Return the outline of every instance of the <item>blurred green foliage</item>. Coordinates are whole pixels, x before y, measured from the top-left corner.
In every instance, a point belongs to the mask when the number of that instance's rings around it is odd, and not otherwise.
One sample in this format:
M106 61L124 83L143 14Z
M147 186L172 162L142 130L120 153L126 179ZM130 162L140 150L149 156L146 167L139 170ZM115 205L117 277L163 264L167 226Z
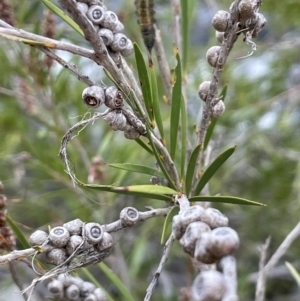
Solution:
M213 136L213 157L217 156L222 150L237 144L235 153L210 181L210 194L233 195L268 204L266 208L220 204L215 206L229 216L231 227L237 230L241 239L241 246L237 254L239 274L239 292L241 300L253 300L255 284L248 281L248 276L258 270L259 255L257 249L269 235L273 236L269 254L274 252L282 241L299 220L300 172L299 156L300 136L300 91L299 22L300 4L296 1L287 1L276 5L272 2L264 1L261 11L269 21L257 41L258 49L251 57L241 60L235 60L247 54L249 50L240 37L231 54L223 74L220 89L227 83L226 112L219 120ZM10 216L28 236L35 229L47 229L48 225L54 226L76 218L107 224L117 219L120 211L123 207L132 205L141 211L146 206L160 207L162 202L87 190L75 187L64 171L64 167L58 155L62 135L74 124L90 112L81 102L81 93L85 86L69 73L54 62L51 68L46 68L44 55L29 46L0 38L0 177L5 187L4 192L10 200L7 207ZM153 219L113 237L116 242L113 258L106 261L138 300L142 299L163 251L160 241L163 219ZM111 131L103 120L99 120L79 133L70 143L68 149L79 179L86 183L92 158L100 155L104 163L131 163L147 165L155 168L155 162L136 142L125 139L122 133ZM218 7L208 6L206 1L198 1L195 6L191 28L191 44L187 58L186 89L188 96L188 128L191 144L195 141L192 125L199 122L199 110L202 104L197 95L198 84L211 78L211 70L205 61L205 51L216 43L213 31L209 23L216 9L227 9L231 1L218 1ZM176 242L153 299L168 300L178 300L179 288L191 284L193 272L188 258ZM41 35L46 9L40 1L13 1L16 26ZM172 25L172 13L169 2L157 1L156 18L161 31L171 67L175 69L176 63L171 37ZM286 275L268 282L266 300L275 301L280 300L293 301L296 285L286 269ZM102 170L104 175L99 184L150 184L148 175L131 174L103 165ZM135 21L133 1L123 0L115 9L125 25L125 32L131 38L140 42L139 29ZM101 68L84 59L59 52L66 60L77 65L85 74L98 81L110 85ZM57 18L55 39L70 39L75 44L88 46L86 41ZM93 267L91 271L112 295L115 300L122 300L117 291L97 268ZM287 260L292 263L299 261L299 242L295 241L279 265ZM169 105L162 105L163 123L167 122ZM159 96L163 95L163 88L158 80ZM134 57L129 57L129 65L134 65Z

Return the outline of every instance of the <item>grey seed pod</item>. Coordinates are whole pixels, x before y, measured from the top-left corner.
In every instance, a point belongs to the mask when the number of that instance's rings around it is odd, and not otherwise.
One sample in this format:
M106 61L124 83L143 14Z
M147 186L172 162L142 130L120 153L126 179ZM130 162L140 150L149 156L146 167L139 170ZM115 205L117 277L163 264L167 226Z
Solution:
M227 226L228 224L228 220L227 216L226 216L217 209L209 207L210 208L205 209L201 218L201 221L207 224L213 229L219 227Z
M267 21L264 16L264 15L260 14L262 13L257 13L256 16L256 21L257 19L256 23L254 31L253 29L252 37L255 38L263 28L267 22Z
M63 284L62 282L56 279L55 279L50 282L49 282L47 287L49 292L53 294L56 298L60 299L63 298L64 293L64 289Z
M134 49L133 44L131 40L129 39L127 39L127 43L126 48L121 51L121 55L124 57L127 57L131 55L132 53L133 55Z
M104 28L100 28L98 32L98 36L100 36L101 37L103 41L106 46L109 46L113 41L114 36L112 31L109 29Z
M202 216L205 210L202 206L198 205L193 205L195 206L190 206L189 208L185 210L179 215L181 220L181 224L184 229L186 229L190 223L198 221L202 221Z
M114 31L118 24L118 20L119 21L117 16L114 12L110 11L106 11L103 18L101 22L101 26L104 28L110 29L110 30Z
M64 247L67 243L69 241L70 235L67 229L61 226L57 227L52 228L49 234L49 239L53 245L59 248Z
M224 34L225 33L221 32L216 31L215 34L216 37L218 41L222 44L224 39Z
M112 44L110 46L113 51L122 51L126 49L129 42L128 41L129 39L122 33L116 33L115 35L114 33L114 38Z
M60 274L57 276L57 280L58 280L63 283L64 287L67 287L71 285L72 283L72 281L73 277L66 273L62 273L64 274Z
M222 257L231 254L235 251L236 251L239 246L239 238L237 232L233 229L229 227L220 227L211 231L210 243L207 247L208 250L213 254L218 257Z
M55 248L46 253L46 259L47 263L55 265L60 265L66 261L67 257L67 255L65 249L59 248Z
M217 118L221 116L222 116L225 111L225 105L223 101L221 100L219 100L217 104L213 106L212 111L212 116L213 118Z
M179 242L185 252L189 254L189 255L193 257L195 248L196 241L200 238L202 233L211 231L208 225L202 222L197 221L190 224L189 225L186 230Z
M197 240L195 245L194 258L198 261L206 264L210 264L214 263L220 259L220 258L212 254L207 248L211 243L210 242L211 235L211 231L207 232L205 232L201 234L201 235Z
M82 93L82 99L85 104L89 107L92 108L96 108L103 104L105 100L105 96L103 88L102 88L99 86L94 85L84 89Z
M245 20L250 18L254 16L255 12L255 11L257 8L257 1L255 0L241 0L238 6L239 14L240 14L240 18L241 20Z
M87 16L92 23L95 24L99 24L103 21L105 14L105 12L102 6L98 5L91 5L87 13Z
M211 81L205 81L203 82L199 85L198 92L199 97L204 101L206 101L206 98L209 92Z
M72 235L76 235L74 234L81 235L83 223L80 219L76 218L78 219L73 220L63 224L63 227L67 229L71 236Z
M185 230L182 226L181 221L181 219L179 215L175 215L172 220L172 231L175 238L175 239L179 240L184 234Z
M87 14L89 8L87 4L82 2L77 2L77 8L83 12L83 14Z
M120 213L120 218L121 224L125 227L131 227L135 225L138 222L139 218L139 213L137 209L133 207L125 207Z
M99 250L100 252L107 249L111 248L113 245L113 239L111 235L107 232L104 232L103 235L101 242L97 245L98 252Z
M118 20L116 24L116 27L114 28L113 33L118 33L124 30L124 26L123 23Z
M105 91L105 104L108 108L115 109L119 108L123 106L123 97L120 90L118 90L118 88L114 86L109 86Z
M96 288L93 292L93 293L95 296L97 301L107 301L107 298L104 292L101 288Z
M80 292L80 296L84 298L85 298L91 294L93 293L93 292L96 288L96 287L93 283L86 281L84 281L81 288Z
M125 130L124 129L124 134L125 138L133 140L138 139L140 136L140 134L134 127L130 126Z
M97 301L97 300L96 296L92 293L88 295L83 301Z
M48 238L48 234L44 231L40 230L37 230L31 234L29 238L29 242L31 246L39 246L43 244L47 239Z
M100 224L91 222L93 223L89 223L85 224L85 233L87 240L87 242L93 245L94 245L100 242L102 238L103 234L103 231Z
M220 52L221 48L220 46L214 46L210 48L209 48L206 53L206 57L207 61L212 67L216 67Z
M71 301L74 301L79 299L80 295L80 291L78 287L74 284L72 284L68 287L67 287L64 294L67 299Z
M83 281L81 278L75 277L71 277L70 281L70 285L72 284L76 285L79 289L80 291L84 283L84 279Z
M226 11L222 10L219 10L214 16L212 20L212 25L217 31L221 32L225 32L227 28L229 19L230 19L230 13Z
M69 255L70 256L78 247L83 241L83 240L82 236L76 235L72 235L74 236L71 236L65 248L66 250L67 255Z
M122 111L117 110L113 110L109 112L102 118L111 126L111 127L114 131L121 130L121 131L125 129L127 122L126 118L122 113Z
M225 280L223 274L215 270L210 270L208 271L202 271L196 278L193 283L192 288L192 294L194 299L198 301L220 301L223 297L226 292L226 285Z

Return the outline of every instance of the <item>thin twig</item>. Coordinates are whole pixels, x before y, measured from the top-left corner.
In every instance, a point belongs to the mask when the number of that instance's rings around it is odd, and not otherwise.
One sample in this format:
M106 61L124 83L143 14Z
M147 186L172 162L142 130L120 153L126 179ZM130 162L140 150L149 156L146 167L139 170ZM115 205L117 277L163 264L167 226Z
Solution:
M174 234L171 234L164 247L164 250L162 258L153 278L146 291L146 295L144 299L144 301L148 301L150 300L153 293L155 287L158 281L158 279L161 273L168 258L169 252L170 254L171 247L175 239L173 235Z
M220 263L222 267L226 285L226 291L225 295L222 300L223 301L238 301L237 290L237 276L236 265L236 261L234 257L229 255L222 258Z
M18 287L21 292L23 289L23 285L20 280L18 274L17 270L16 269L16 263L15 261L11 261L10 263L9 261L9 267L10 273L14 282ZM25 300L26 301L27 297L28 297L27 294L24 294L23 296Z
M180 8L180 1L178 0L172 0L171 3L173 8L174 26L174 34L175 44L179 52L180 57L182 57L182 40L181 27Z
M260 254L259 271L257 281L255 296L255 301L264 301L266 285L266 274L264 268L267 256L267 251L269 247L271 239L270 235L266 240L264 244L261 246L260 250Z

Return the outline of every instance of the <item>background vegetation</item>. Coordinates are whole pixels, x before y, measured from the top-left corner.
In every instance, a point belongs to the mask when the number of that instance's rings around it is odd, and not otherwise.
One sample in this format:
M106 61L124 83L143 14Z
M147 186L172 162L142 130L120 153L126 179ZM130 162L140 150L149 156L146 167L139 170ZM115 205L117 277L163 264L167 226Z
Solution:
M300 134L300 4L295 0L276 4L272 1L264 1L261 11L269 21L257 40L258 49L250 58L236 60L248 54L249 48L239 39L231 54L220 86L228 85L225 114L220 119L214 133L213 153L217 155L223 149L237 144L237 151L210 182L211 194L233 195L268 204L267 208L232 205L216 205L219 209L229 217L230 224L240 235L241 245L237 255L239 274L239 294L241 300L253 300L255 284L249 281L249 275L257 271L259 258L257 247L263 243L268 235L272 236L270 255L274 252L285 237L299 220L300 172L299 156ZM141 210L146 206L160 207L162 202L74 188L58 155L61 139L66 130L82 118L88 111L81 101L81 93L85 86L55 63L47 67L47 60L38 50L17 42L0 39L0 175L5 187L4 192L10 200L6 209L27 236L36 229L47 229L48 225L55 226L76 218L108 224L117 218L122 207L132 205ZM71 141L69 151L79 179L86 183L92 158L99 155L103 160L101 184L149 184L149 177L131 174L108 167L107 163L118 162L140 163L154 167L154 161L133 141L126 140L121 133L111 131L103 120L99 120L87 128ZM140 301L161 255L160 237L163 220L147 220L139 226L114 236L116 242L112 256L108 258L107 263L134 295ZM193 126L199 119L199 108L202 104L197 94L198 85L204 80L210 80L211 68L206 64L205 55L207 48L216 44L213 29L210 25L211 16L219 9L228 9L230 1L208 1L190 1L194 5L189 54L187 63L186 86L188 96L189 132L193 132ZM189 259L176 242L153 299L178 300L179 288L191 284L194 273ZM42 35L47 8L38 0L27 1L13 0L16 26ZM287 269L268 280L267 300L299 300L299 294L296 284ZM156 17L163 39L171 66L176 66L172 37L172 11L169 1L156 1ZM105 2L108 7L117 12L125 27L125 32L128 37L141 43L139 29L135 20L133 0ZM78 57L64 55L65 59L74 63L93 79L110 85L100 67ZM55 18L55 38L70 40L74 43L87 46L87 42L61 21ZM97 268L90 269L117 301L122 299L110 282ZM300 241L294 243L283 259L289 261L297 268ZM0 293L12 284L7 269L4 265L0 270ZM22 277L28 282L34 277L23 265ZM166 117L170 107L166 104L162 106ZM127 60L135 68L133 55ZM163 87L158 88L163 96Z

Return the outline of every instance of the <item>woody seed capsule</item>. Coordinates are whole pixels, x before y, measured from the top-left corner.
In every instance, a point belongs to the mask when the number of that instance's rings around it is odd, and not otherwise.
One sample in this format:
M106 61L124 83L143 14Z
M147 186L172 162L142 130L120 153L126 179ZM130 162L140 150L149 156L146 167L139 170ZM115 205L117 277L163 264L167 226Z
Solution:
M91 20L93 24L99 24L103 21L105 13L103 7L102 7L98 5L92 5L89 9L87 13L87 17Z
M67 243L69 241L70 235L67 229L63 227L56 227L52 229L51 230L49 234L49 239L53 245L59 248L64 247Z
M214 46L210 48L209 48L206 53L206 57L207 61L212 67L216 67L220 52L221 48L220 46Z
M206 101L206 98L209 92L211 81L205 81L203 82L199 85L198 92L199 97L204 101Z
M229 12L223 10L219 10L214 16L212 20L212 25L217 31L221 32L225 32L227 28L229 19L230 19L230 15Z

